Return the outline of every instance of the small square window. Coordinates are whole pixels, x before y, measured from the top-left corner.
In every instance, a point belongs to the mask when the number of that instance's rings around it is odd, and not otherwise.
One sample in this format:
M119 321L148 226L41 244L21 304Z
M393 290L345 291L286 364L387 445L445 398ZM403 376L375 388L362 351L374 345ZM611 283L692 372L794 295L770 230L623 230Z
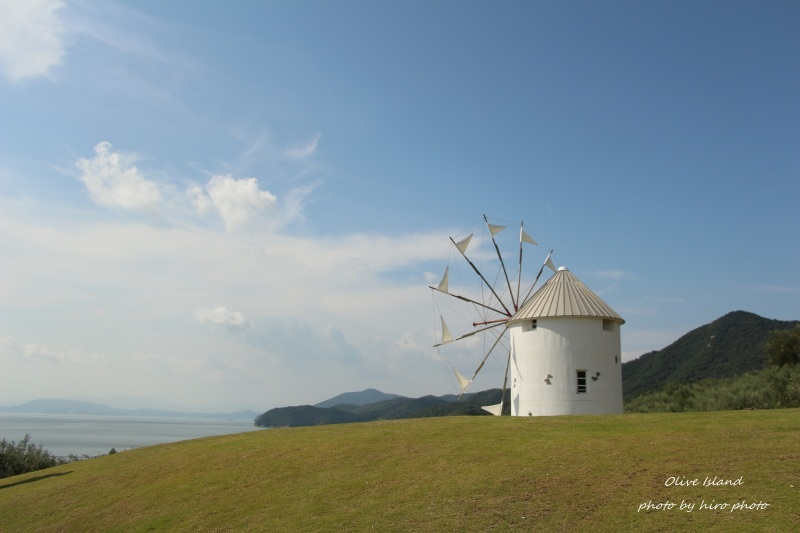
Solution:
M586 370L577 370L577 393L587 393Z
M603 319L603 330L608 331L614 331L614 321L609 319Z

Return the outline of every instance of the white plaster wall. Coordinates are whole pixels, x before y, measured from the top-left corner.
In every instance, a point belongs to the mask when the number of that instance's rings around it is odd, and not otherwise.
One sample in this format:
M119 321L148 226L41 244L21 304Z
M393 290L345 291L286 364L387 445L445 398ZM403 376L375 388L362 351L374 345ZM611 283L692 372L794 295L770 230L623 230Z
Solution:
M510 325L512 356L510 373L511 387L511 412L513 416L544 416L574 414L610 414L623 412L622 391L620 325L613 321L611 331L603 330L603 319L593 318L564 318L538 318L536 329L531 329L531 320L520 321ZM577 370L586 370L587 393L577 393Z

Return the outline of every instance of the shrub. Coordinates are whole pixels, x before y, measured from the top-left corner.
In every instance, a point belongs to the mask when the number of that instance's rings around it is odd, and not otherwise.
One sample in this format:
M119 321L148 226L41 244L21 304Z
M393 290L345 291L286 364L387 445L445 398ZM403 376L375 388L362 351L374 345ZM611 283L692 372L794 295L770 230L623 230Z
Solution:
M53 455L48 451L43 449L41 444L37 445L32 443L30 434L26 434L24 438L17 443L13 441L9 442L5 439L0 440L0 478L8 477L39 470L66 463L67 461Z
M773 366L757 372L750 372L734 378L709 379L688 384L670 382L660 389L637 397L625 404L625 411L630 412L673 412L719 410L758 409L789 408L800 407L800 365L787 365L781 367Z

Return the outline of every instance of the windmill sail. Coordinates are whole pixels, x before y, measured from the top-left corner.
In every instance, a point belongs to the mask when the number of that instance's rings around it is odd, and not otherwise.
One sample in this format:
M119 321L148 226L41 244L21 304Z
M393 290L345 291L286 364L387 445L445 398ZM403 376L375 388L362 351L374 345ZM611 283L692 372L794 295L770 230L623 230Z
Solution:
M548 254L548 255L545 262L545 265L549 267L554 273L558 271L551 257L552 251Z
M488 222L486 215L484 215L484 220L491 234L491 239L495 249L502 268L503 273L511 296L512 303L515 313L518 308L517 303L512 290L503 258L496 241L494 235L506 227L504 226L493 225Z
M448 293L449 279L449 266L447 266L443 276L437 288L441 292Z
M496 235L498 233L503 230L507 226L494 225L487 222L486 223L489 230L492 236Z
M534 289L545 267L546 266L550 268L554 273L557 272L555 265L552 260L551 257L553 250L551 250L548 254L538 273L537 274L535 279L524 299L521 303L523 305L527 301Z
M488 406L481 406L481 410L482 409L490 413L495 416L501 416L503 404L501 401L501 403Z
M519 251L518 264L518 274L517 283L516 300L518 305L521 305L520 296L522 274L523 254L523 243L526 242L535 245L539 244L523 230L524 222L522 222L520 226Z
M457 243L451 237L450 240L459 250L462 256L467 262L473 270L480 278L484 284L492 293L504 310L504 314L509 317L513 315L508 309L503 300L496 292L493 285L489 283L480 271L466 255L465 252L467 246L472 237L471 233L469 237Z
M520 241L522 242L526 242L534 245L538 245L538 243L531 237L522 229L521 228Z
M453 370L455 374L457 379L458 379L462 394L463 394L471 382L473 380L469 380L454 368L453 369Z
M442 344L445 344L449 342L453 341L453 337L446 324L443 317L440 316L441 320L442 328Z
M463 339L488 330L496 328L502 325L504 326L507 321L503 320L496 323L490 324L485 327L468 332L459 336L460 337L453 338L450 334L449 330L446 329L446 326L443 327L443 342L442 342L433 346L438 347L453 341L458 341Z
M455 244L456 246L462 254L465 254L468 247L473 236L473 234L470 234L469 236Z

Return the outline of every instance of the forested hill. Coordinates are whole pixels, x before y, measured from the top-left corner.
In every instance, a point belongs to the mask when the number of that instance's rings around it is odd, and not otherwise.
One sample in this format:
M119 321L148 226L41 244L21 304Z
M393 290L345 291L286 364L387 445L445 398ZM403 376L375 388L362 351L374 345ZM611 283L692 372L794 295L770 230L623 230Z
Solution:
M347 404L359 406L393 399L401 397L398 395L384 393L375 389L367 389L360 392L354 392L344 393L314 405L314 407L325 408L334 407L341 404Z
M624 397L626 402L644 393L660 388L668 382L688 384L710 378L733 377L750 371L764 369L767 364L765 344L769 333L776 330L792 329L799 321L783 321L764 318L749 312L735 311L690 332L662 350L650 352L622 365Z
M255 420L255 425L265 427L279 427L308 426L367 421L459 415L490 415L480 407L500 403L500 389L491 389L486 391L465 395L459 402L451 395L442 397L426 396L419 398L396 397L386 400L363 405L341 404L326 408L314 406L299 406L276 408L259 415ZM508 391L506 391L505 415L510 408Z

